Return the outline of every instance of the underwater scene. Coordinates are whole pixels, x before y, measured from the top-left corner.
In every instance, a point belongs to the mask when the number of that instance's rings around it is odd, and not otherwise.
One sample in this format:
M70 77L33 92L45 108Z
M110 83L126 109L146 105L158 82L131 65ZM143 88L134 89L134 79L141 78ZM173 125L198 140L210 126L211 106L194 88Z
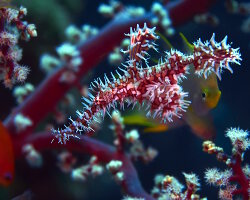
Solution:
M197 200L250 200L250 156L249 152L250 106L250 2L245 0L102 0L0 0L0 200Z

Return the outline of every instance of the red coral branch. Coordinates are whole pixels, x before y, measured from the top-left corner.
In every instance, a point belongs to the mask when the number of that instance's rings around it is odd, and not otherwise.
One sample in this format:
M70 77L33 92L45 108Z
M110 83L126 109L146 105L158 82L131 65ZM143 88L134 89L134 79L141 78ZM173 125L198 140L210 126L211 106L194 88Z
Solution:
M228 179L232 182L238 182L240 186L240 189L238 189L232 192L233 195L241 194L244 200L250 199L249 198L250 180L250 179L247 178L242 169L242 159L240 155L235 155L237 156L232 156L233 158L231 162L230 166L233 172L233 176Z
M14 146L14 150L16 158L21 158L25 156L22 149L25 144L32 144L37 151L41 152L48 149L66 149L71 151L78 152L84 154L93 155L97 156L100 162L108 163L112 160L120 160L123 164L121 170L124 174L125 179L121 184L122 188L126 194L135 197L140 197L144 198L148 200L154 199L148 194L145 191L142 187L137 174L136 170L133 165L128 155L121 153L117 152L113 146L109 145L86 136L80 136L80 140L74 139L69 143L62 145L56 142L50 143L53 138L52 133L42 132L43 133L33 134L29 136L25 139L20 141L15 141Z
M250 145L248 137L248 132L240 129L235 128L231 128L227 130L226 136L230 139L233 146L232 155L227 155L221 147L216 146L213 142L209 141L205 141L203 144L203 150L208 153L216 155L217 160L225 163L230 169L223 172L219 172L216 168L212 169L208 169L205 173L205 177L207 182L220 187L219 195L221 199L225 199L232 198L236 195L242 195L244 200L248 200L249 198L250 179L249 178L249 170L247 166L243 169L242 163L244 158L244 154L246 150L248 150Z
M166 4L166 7L170 14L170 19L171 17L174 26L180 25L188 20L192 19L194 16L195 15L199 14L204 13L217 1L215 0L179 0L177 1L173 1ZM181 12L181 16L180 14Z

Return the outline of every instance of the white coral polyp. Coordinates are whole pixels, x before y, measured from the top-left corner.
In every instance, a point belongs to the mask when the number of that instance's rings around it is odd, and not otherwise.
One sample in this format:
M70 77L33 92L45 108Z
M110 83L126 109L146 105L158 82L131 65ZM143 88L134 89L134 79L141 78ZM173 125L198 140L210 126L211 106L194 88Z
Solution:
M248 131L245 131L241 129L237 128L231 128L226 131L226 136L229 137L233 145L234 146L238 149L240 149L244 151L248 149L250 145L250 142L248 138Z

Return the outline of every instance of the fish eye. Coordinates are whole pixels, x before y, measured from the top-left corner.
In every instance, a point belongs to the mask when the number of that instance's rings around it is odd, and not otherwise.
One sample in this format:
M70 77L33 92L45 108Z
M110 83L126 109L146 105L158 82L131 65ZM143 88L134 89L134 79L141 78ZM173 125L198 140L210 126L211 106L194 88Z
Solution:
M4 175L5 180L10 181L12 180L12 174L10 172L6 172Z
M205 91L204 93L203 91L202 94L201 94L203 99L205 99L206 95Z

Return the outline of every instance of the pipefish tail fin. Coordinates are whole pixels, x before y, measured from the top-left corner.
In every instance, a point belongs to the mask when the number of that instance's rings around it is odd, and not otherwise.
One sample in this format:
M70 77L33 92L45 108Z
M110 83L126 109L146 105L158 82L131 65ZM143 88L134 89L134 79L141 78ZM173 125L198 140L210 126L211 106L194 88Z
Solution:
M190 43L184 35L184 34L180 32L179 34L187 48L188 48L189 51L193 52L194 50L194 45Z

